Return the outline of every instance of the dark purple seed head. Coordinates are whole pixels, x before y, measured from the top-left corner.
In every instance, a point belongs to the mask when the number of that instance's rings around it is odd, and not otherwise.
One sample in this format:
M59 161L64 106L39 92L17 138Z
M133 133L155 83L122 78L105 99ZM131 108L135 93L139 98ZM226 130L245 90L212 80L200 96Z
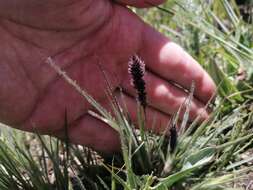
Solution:
M170 152L173 153L175 149L176 149L178 136L176 127L177 126L173 125L170 130Z
M145 83L144 79L145 69L145 65L143 61L136 55L135 55L133 56L132 56L129 62L129 66L128 70L131 77L131 83L136 90L137 92L137 100L145 110L147 104L146 95Z

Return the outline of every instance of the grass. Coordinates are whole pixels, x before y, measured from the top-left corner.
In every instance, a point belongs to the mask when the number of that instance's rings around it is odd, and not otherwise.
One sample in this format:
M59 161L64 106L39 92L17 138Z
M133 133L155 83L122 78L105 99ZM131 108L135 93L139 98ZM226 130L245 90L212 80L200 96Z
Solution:
M4 129L1 134L0 145L0 190L22 190L61 190L108 189L115 190L122 189L159 190L172 189L193 190L252 189L250 182L253 168L252 150L253 146L253 66L253 31L252 18L245 18L245 13L241 12L234 0L214 0L210 2L197 0L177 1L171 0L162 6L148 10L134 10L148 22L162 32L181 44L209 72L218 86L218 96L213 106L214 110L209 120L197 126L197 121L191 124L190 128L185 128L188 118L188 108L184 114L184 121L179 131L171 130L171 135L158 136L150 132L144 132L144 109L140 104L138 108L139 125L140 131L135 130L126 110L121 108L115 98L111 96L109 81L107 90L112 107L115 113L114 118L96 102L84 89L80 89L65 73L57 68L51 59L47 61L73 86L97 109L98 117L105 118L109 125L119 132L122 144L122 155L101 155L87 148L70 144L67 139L63 142L50 137L43 137L9 129ZM185 107L189 107L194 89L194 84L185 103ZM177 123L177 115L175 115L172 123ZM253 6L250 1L246 7ZM65 119L67 124L67 112Z

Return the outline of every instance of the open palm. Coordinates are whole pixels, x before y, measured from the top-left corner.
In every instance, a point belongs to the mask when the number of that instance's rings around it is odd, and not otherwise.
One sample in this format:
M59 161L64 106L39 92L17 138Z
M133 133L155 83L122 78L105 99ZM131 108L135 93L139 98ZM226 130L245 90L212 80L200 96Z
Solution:
M115 151L120 147L117 133L100 121L87 114L87 110L91 109L90 105L46 63L46 58L51 57L58 66L62 69L83 88L87 90L93 97L108 109L109 108L104 90L106 84L97 63L100 62L107 73L117 96L117 87L122 87L125 94L125 101L131 116L135 119L136 104L133 97L134 91L130 85L127 70L127 64L130 56L136 53L145 61L147 71L146 75L148 99L147 120L151 122L155 116L159 124L157 130L166 125L173 113L175 113L188 94L183 89L189 89L193 80L196 84L195 97L191 107L191 112L190 116L192 120L201 113L203 118L207 117L207 113L204 109L204 104L209 100L215 89L215 85L211 79L198 63L181 48L143 22L125 6L130 3L126 0L115 3L108 0L46 0L40 1L0 0L0 121L14 127L28 131L36 130L44 134L48 134L62 138L64 134L64 117L66 109L70 124L69 137L72 142L86 145L102 151ZM142 0L132 4L138 7L147 6ZM163 1L153 0L152 4L158 4Z

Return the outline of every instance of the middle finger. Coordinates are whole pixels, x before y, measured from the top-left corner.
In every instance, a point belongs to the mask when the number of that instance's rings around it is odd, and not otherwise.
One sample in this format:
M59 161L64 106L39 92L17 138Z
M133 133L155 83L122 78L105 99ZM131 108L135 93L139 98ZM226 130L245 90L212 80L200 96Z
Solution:
M151 72L147 71L145 77L146 84L147 100L149 105L158 110L164 113L171 115L176 113L189 95L185 90L172 84L156 75ZM190 110L190 120L193 121L196 117L200 115L200 119L203 120L207 118L208 117L208 113L206 109L205 110L205 105L195 98L194 97L192 103L191 101ZM122 85L125 92L133 96L136 94L135 89L131 86L129 77L125 79Z

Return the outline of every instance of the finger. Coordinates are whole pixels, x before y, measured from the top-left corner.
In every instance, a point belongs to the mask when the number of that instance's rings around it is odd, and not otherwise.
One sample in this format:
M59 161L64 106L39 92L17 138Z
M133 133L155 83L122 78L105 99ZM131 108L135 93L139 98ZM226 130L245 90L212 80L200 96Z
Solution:
M165 2L165 0L134 0L136 1L130 0L117 0L114 2L118 2L122 4L136 7L140 8L149 7L156 6L161 4Z
M84 116L80 118L70 125L68 129L68 137L70 141L71 142L75 144L80 144L92 148L97 151L100 151L106 153L112 153L120 151L120 141L118 133L113 129L109 126L103 122L89 115L84 115ZM64 139L64 134L60 133L62 134L55 135L57 136Z
M77 144L81 144L94 149L102 152L109 153L116 152L120 150L120 142L118 133L113 129L109 126L103 122L89 115L85 115L73 123L72 123L68 130L68 137L71 142ZM146 128L155 132L160 133L164 131L167 127L170 121L171 117L156 110L152 108L148 107L146 111ZM125 95L121 96L118 92L117 97L118 101L122 107L126 107L127 111L131 118L134 123L137 123L138 118L137 117L137 105L135 99L129 96ZM112 106L106 101L101 104L109 111L112 111ZM57 137L64 138L64 136L61 131L61 134L56 135Z
M171 118L171 116L153 108L148 106L146 109L146 118L145 125L146 129L157 133L162 133L166 130L169 125ZM115 96L121 107L130 117L132 122L138 127L138 121L137 104L135 98L125 94L121 94L118 92L114 93L116 94ZM112 108L109 102L107 101L106 101L102 103L103 107L112 113Z
M184 104L185 101L189 95L186 92L165 80L149 72L146 72L145 78L146 84L146 88L148 104L158 110L169 115L173 115L174 114L179 110L180 106ZM192 102L191 101L190 114L190 121L193 121L197 116L201 116L200 120L204 120L208 117L208 113L205 109L205 105L196 99L194 98ZM130 95L135 96L136 93L134 88L130 84L130 79L124 81L123 87L126 92L132 94ZM183 116L181 114L181 120Z
M141 57L143 57L148 68L159 76L160 76L167 80L172 81L185 88L189 90L193 81L195 82L195 91L194 95L199 99L204 102L206 102L212 97L216 87L213 81L204 69L188 54L178 45L168 40L167 38L150 27L145 25L144 30L142 47L140 53Z

